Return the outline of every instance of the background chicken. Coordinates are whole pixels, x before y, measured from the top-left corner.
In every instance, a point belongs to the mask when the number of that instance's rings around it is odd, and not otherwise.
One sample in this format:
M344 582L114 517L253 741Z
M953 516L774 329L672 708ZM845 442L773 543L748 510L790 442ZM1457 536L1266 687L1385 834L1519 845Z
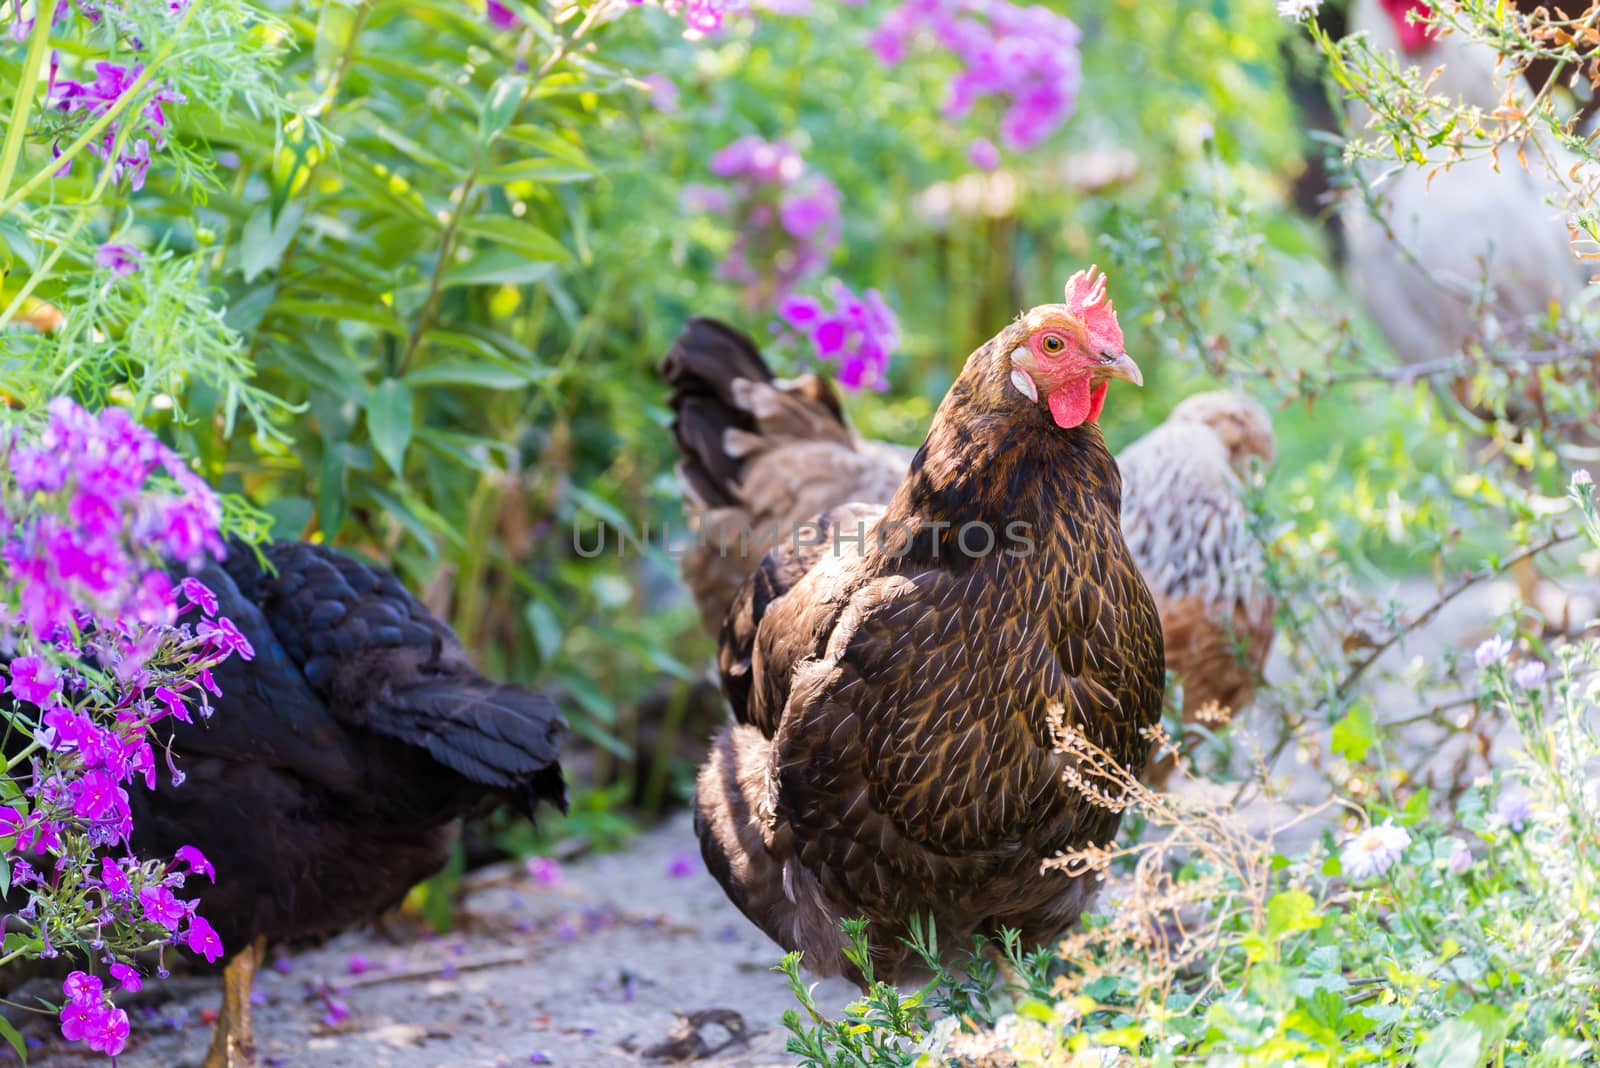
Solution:
M1383 218L1375 218L1356 197L1342 209L1350 280L1397 354L1410 363L1456 356L1476 331L1486 310L1510 325L1547 312L1553 303L1565 307L1583 291L1588 275L1574 255L1559 204L1565 200L1559 184L1536 159L1526 168L1507 158L1502 165L1487 157L1467 160L1434 172L1418 168L1400 169L1386 161L1366 161L1362 177L1374 185ZM1505 90L1493 50L1455 34L1436 40L1422 25L1406 22L1409 14L1428 17L1430 7L1419 0L1354 0L1351 31L1365 32L1375 50L1390 50L1403 62L1438 71L1431 91L1493 112ZM1484 279L1489 285L1487 308L1473 305ZM1351 118L1360 127L1372 117L1362 106ZM1556 160L1563 172L1571 161Z
M778 381L748 336L716 320L692 318L662 364L662 373L673 390L674 431L681 455L678 472L689 505L696 514L699 534L683 557L681 568L709 634L718 635L732 598L764 555L763 535L775 530L786 539L795 526L848 501L887 504L903 481L915 450L908 447L861 439L847 423L832 384L813 373Z
M1529 151L1530 165L1484 157L1464 160L1444 169L1398 168L1391 161L1367 160L1359 172L1377 199L1378 216L1354 193L1341 208L1349 280L1397 355L1410 364L1452 359L1493 320L1501 347L1523 345L1528 321L1571 306L1582 296L1590 273L1575 256L1561 206L1567 197L1553 173L1570 174L1577 162L1553 142ZM1426 18L1432 11L1422 0L1353 0L1350 30L1366 33L1374 50L1393 52L1399 60L1435 72L1430 91L1493 112L1522 86L1507 87L1492 49L1454 33L1440 38L1408 17ZM1506 415L1523 425L1537 416L1532 375L1506 395ZM1523 601L1534 603L1539 578L1531 561L1516 571ZM1359 128L1372 118L1365 106L1355 105L1352 121Z
M776 379L749 338L724 324L698 318L689 323L665 361L682 460L678 470L691 506L703 509L700 528L717 532L692 544L682 561L683 574L711 634L720 634L735 592L760 561L762 537L739 540L738 531L781 531L780 542L818 513L850 503L886 506L904 479L914 449L861 439L846 423L827 380L808 374L788 381ZM1192 724L1209 705L1225 713L1215 726L1250 702L1272 642L1274 602L1261 581L1261 554L1248 533L1239 477L1252 455L1270 464L1277 452L1270 420L1258 403L1234 393L1205 393L1182 402L1162 425L1121 453L1124 536L1160 611L1168 668L1182 684L1184 721ZM746 666L736 658L722 664L726 686L747 687ZM1173 766L1171 759L1152 759L1146 777L1161 786ZM808 569L819 549L784 558L787 568Z
M224 563L209 564L198 576L256 651L253 660L230 657L214 673L223 693L209 722L171 723L170 748L184 783L131 792L134 851L141 856L169 856L182 845L196 845L216 869L215 885L192 879L189 886L229 952L223 1006L207 1065L250 1063L249 988L266 941L320 939L377 916L446 863L462 817L505 800L531 814L541 801L566 807L558 751L563 720L550 699L490 680L475 671L449 628L434 618L389 572L321 546L283 541L262 546L266 568L250 547L236 542Z
M842 918L869 918L876 974L892 980L911 955L901 941L912 913L929 915L947 947L1011 926L1036 945L1073 923L1093 895L1094 879L1039 874L1041 861L1066 849L1110 840L1121 815L1062 781L1072 759L1057 750L1054 727L1064 725L1128 766L1143 763L1164 685L1159 619L1119 531L1120 479L1095 422L1112 376L1138 381L1101 279L1090 272L1068 282L1066 303L1035 308L973 354L937 412L930 433L887 507L845 504L823 520L869 531L864 540L774 549L740 592L724 627L719 654L736 723L718 735L698 783L695 821L708 867L744 914L818 973L859 975L843 956ZM679 429L686 467L697 480L724 471L719 499L737 500L739 470L722 456L723 440ZM1000 537L1026 523L1028 550L970 552L960 531L980 523ZM710 385L688 392L681 350L675 357L679 397L722 395ZM732 427L749 414L742 406L722 417Z
M1252 698L1273 640L1275 601L1263 578L1264 557L1249 529L1240 480L1252 457L1270 465L1277 451L1268 413L1251 399L1228 391L1193 395L1177 405L1164 423L1123 450L1117 458L1124 477L1122 527L1129 548L1153 594L1162 621L1167 667L1182 685L1182 720L1214 728L1224 724ZM1154 757L1144 777L1156 788L1164 784L1175 763L1171 753Z

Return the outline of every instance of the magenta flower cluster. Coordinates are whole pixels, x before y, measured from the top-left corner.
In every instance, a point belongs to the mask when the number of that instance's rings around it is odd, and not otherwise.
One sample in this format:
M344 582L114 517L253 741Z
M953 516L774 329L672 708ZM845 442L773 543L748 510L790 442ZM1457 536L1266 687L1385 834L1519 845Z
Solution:
M230 655L253 656L249 641L219 611L215 594L191 575L173 579L162 560L191 565L222 553L220 503L210 488L150 432L115 407L93 416L67 399L51 402L46 426L31 435L16 429L0 437L0 690L10 691L0 710L11 730L32 741L20 755L28 765L7 773L26 788L0 809L0 832L14 885L26 892L28 903L8 920L8 936L29 938L40 957L74 948L91 953L125 990L141 981L128 956L151 946L181 945L213 962L224 950L214 929L179 892L191 877L216 878L209 861L194 847L182 847L170 861L140 860L128 850L133 829L128 789L157 785L158 757L150 729L164 719L211 715L211 699L221 694L211 670ZM127 1016L111 1006L99 978L81 970L69 977L61 1020L64 1035L115 1056L127 1037ZM166 760L174 784L182 774Z
M981 99L995 97L1004 105L998 131L1001 142L1012 151L1030 150L1061 127L1072 114L1081 80L1080 31L1070 19L1041 5L1023 6L1004 0L905 0L886 15L872 36L871 46L884 65L893 66L903 61L913 48L926 44L952 54L962 68L948 86L942 112L951 120L965 119ZM978 166L992 167L999 162L992 144L983 137L969 145L969 155Z
M184 96L170 89L159 89L149 95L133 113L133 117L113 120L88 148L98 158L112 163L114 181L128 177L131 189L138 190L143 187L148 169L152 141L157 148L164 146L167 121L162 105L184 102ZM110 111L132 88L145 70L141 64L124 65L108 61L95 63L96 79L88 83L65 79L54 80L49 97L51 105L69 115L81 115L93 119ZM64 175L72 168L69 160L58 173ZM53 150L60 156L59 139ZM123 123L128 123L128 133L123 135ZM119 151L117 144L119 138L124 141Z
M779 315L785 326L809 340L818 359L838 364L837 377L841 385L852 390L868 387L880 390L887 389L886 371L891 357L899 342L898 326L894 314L876 291L869 289L858 297L845 284L835 281L829 287L831 304L804 296L791 296L780 304Z
M709 166L714 175L727 181L725 186L691 185L684 190L683 203L688 210L723 215L734 227L737 237L719 269L719 275L744 287L748 305L768 308L824 269L840 240L841 198L837 187L824 176L810 173L800 155L785 141L770 142L753 135L737 139L714 155Z

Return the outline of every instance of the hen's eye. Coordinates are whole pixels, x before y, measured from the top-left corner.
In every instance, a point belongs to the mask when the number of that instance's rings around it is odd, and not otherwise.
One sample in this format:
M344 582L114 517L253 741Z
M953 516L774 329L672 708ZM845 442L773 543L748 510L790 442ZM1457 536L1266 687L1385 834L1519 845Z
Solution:
M1064 343L1061 338L1055 335L1046 335L1042 341L1042 347L1045 352L1053 355L1061 352L1064 347Z

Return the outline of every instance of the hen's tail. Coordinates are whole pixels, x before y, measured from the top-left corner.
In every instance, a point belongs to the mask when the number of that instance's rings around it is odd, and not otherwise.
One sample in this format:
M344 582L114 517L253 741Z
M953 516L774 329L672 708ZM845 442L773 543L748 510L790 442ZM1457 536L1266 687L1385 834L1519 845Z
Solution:
M691 318L661 365L662 374L672 388L669 403L676 417L672 427L681 458L679 475L696 502L707 508L740 508L746 505L741 483L748 459L778 443L811 440L848 444L852 439L839 400L828 382L814 375L779 382L749 336L715 319Z
M544 695L467 673L421 678L384 687L373 699L383 712L367 719L370 730L426 750L433 759L489 793L505 797L531 817L542 801L567 811L566 788L559 760L560 741L566 725L555 703Z

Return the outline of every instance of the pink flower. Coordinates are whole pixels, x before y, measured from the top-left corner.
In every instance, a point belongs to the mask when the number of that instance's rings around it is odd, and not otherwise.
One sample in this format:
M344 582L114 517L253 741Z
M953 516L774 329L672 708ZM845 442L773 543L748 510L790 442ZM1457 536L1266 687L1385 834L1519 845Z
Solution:
M223 946L220 938L210 924L199 915L193 915L185 939L186 944L191 951L204 957L208 963L214 963L223 953Z
M142 987L142 979L137 970L126 964L118 962L110 965L108 970L112 978L116 980L120 988L130 993L139 991Z
M876 389L887 388L886 372L890 360L899 343L898 326L894 315L876 291L868 289L859 298L840 282L831 285L834 304L831 312L814 299L790 297L780 305L779 316L789 328L809 339L818 359L838 362L838 381L847 389L854 390L869 386Z
M180 846L175 855L175 861L186 865L192 873L206 876L214 885L215 873L213 866L198 848L191 845Z
M40 657L28 654L11 661L11 689L16 698L42 707L58 687L60 678L58 672Z
M138 898L144 910L146 918L172 931L177 931L188 911L166 886L146 886L138 892Z
M968 158L973 165L984 171L993 171L1000 165L1000 158L999 151L988 138L976 138L968 144Z
M552 858L544 857L529 858L526 864L526 869L530 877L536 882L545 886L556 886L562 881L562 871L559 863Z
M517 14L506 4L500 0L487 0L487 17L492 25L500 29L510 29L515 27L520 20Z
M114 277L125 277L138 271L143 265L144 252L128 244L108 243L100 245L94 257L96 265L111 272Z

